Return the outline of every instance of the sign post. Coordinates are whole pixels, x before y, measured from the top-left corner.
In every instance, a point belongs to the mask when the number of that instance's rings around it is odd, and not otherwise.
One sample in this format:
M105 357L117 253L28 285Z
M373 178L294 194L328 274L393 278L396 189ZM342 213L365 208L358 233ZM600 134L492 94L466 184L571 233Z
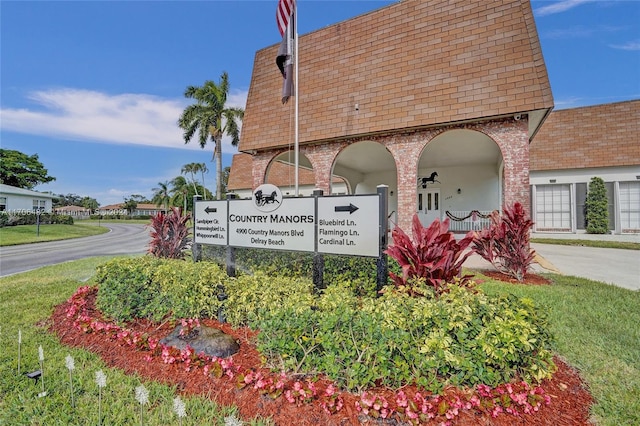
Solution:
M377 192L380 198L379 211L379 252L377 262L377 284L376 288L379 293L386 284L388 275L388 258L384 252L387 248L388 242L388 185L379 185L377 188Z
M323 276L324 270L324 254L333 254L372 257L376 258L377 278L376 287L380 290L386 283L388 271L387 257L384 253L387 247L388 217L388 186L379 185L376 194L324 197L322 190L315 190L312 197L284 198L278 187L270 184L264 184L256 188L251 199L236 200L234 194L228 194L225 201L202 201L194 197L194 259L196 259L196 248L201 244L226 246L227 275L235 276L235 248L240 247L277 250L313 252L313 279L316 290L324 288Z

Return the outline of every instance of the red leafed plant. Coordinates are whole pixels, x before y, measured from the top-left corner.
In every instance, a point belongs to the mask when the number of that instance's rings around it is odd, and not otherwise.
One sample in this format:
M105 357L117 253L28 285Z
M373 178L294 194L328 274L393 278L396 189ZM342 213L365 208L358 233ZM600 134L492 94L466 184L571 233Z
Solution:
M166 214L161 212L153 216L149 225L151 238L149 245L148 252L154 256L162 258L180 259L184 257L184 253L189 244L189 240L188 236L189 230L187 223L191 217L187 214L182 216L180 208L172 207L170 213Z
M535 257L535 251L530 248L530 233L533 223L528 217L521 204L517 202L512 207L504 206L502 216L498 211L494 211L491 216L491 226L476 234L473 241L473 249L476 253L489 262L499 271L522 282Z
M396 287L403 289L413 296L421 296L420 290L414 284L423 279L425 284L433 288L437 295L446 289L445 283L453 283L456 278L460 278L459 285L467 285L471 276L461 276L462 265L471 252L462 253L473 241L473 234L469 233L458 242L452 233L448 232L449 224L448 218L441 222L437 220L427 227L423 227L418 216L414 215L412 223L413 233L413 240L399 227L394 228L392 232L393 245L389 246L385 253L397 261L402 270L401 277L390 271L389 275Z

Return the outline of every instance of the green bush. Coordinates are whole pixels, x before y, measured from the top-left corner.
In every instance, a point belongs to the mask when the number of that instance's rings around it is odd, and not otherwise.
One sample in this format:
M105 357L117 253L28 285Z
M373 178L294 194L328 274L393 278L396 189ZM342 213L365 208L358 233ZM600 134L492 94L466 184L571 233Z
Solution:
M34 225L38 223L38 214L30 212L25 213L1 212L0 221L0 227L5 226ZM64 224L73 225L74 221L72 216L49 213L41 213L39 219L39 224Z
M312 281L305 279L300 279L288 277L269 275L258 270L254 275L241 275L236 278L229 279L226 286L226 291L228 298L225 304L225 313L229 322L236 325L247 325L255 327L261 321L270 318L286 307L290 307L294 314L298 314L312 306L314 302Z
M272 274L295 278L305 278L312 279L313 259L313 253L276 251L245 248L237 248L235 267L241 273L251 274L255 271L261 271L266 274ZM357 295L376 295L376 258L333 255L324 255L325 262L323 279L325 283L341 281L349 281L352 289ZM203 245L203 259L217 263L221 266L225 266L225 247L217 246Z
M586 211L587 233L594 234L606 234L609 229L608 204L606 189L604 182L600 177L594 177L590 180L585 206Z
M509 296L492 296L452 283L442 292L418 278L410 284L425 297L414 298L389 286L381 297L356 295L351 281L334 281L319 295L315 295L311 279L279 276L262 272L230 278L219 265L208 262L196 263L145 256L139 258L116 259L100 266L96 278L99 286L98 307L107 315L120 322L149 318L156 321L166 318L214 317L221 303L218 299L219 286L223 286L228 299L223 302L227 319L233 326L246 326L258 330L257 346L271 368L305 374L321 372L346 389L359 390L380 385L395 388L414 383L432 392L438 392L448 385L472 386L480 383L493 386L519 378L532 382L548 378L555 368L549 347L552 339L545 315L528 300Z
M217 313L220 303L218 299L218 286L223 285L229 276L217 265L205 262L197 263L175 260L165 260L149 256L112 260L97 268L96 281L99 287L97 302L99 307L104 314L121 323L143 318L159 321L164 318L193 318L214 317Z
M449 384L470 386L481 383L495 385L520 377L529 381L539 381L549 376L555 370L549 346L551 340L545 315L527 301L511 297L494 297L466 289L454 284L437 298L434 289L423 282L414 283L426 296L422 298L412 298L405 293L389 290L380 298L355 297L348 283L334 283L318 298L313 298L311 284L258 275L229 286L228 317L234 325L246 325L259 330L258 349L266 356L271 367L292 370L298 373L322 372L348 390L359 390L379 384L396 388L413 382L436 393ZM282 287L288 284L292 286L287 291Z

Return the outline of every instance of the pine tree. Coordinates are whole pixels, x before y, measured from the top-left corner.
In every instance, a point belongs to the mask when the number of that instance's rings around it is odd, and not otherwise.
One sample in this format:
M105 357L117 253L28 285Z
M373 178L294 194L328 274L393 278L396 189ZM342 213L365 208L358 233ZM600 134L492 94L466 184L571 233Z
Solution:
M608 203L605 185L603 180L598 177L594 177L590 180L586 202L586 211L587 233L594 234L604 234L608 232L608 225L609 221L608 214Z

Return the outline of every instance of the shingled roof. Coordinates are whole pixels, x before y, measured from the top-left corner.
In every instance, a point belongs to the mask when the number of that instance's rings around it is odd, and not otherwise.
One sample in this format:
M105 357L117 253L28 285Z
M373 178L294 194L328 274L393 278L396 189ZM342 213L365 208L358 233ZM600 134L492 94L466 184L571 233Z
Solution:
M539 131L530 147L530 171L621 166L640 166L640 100L630 101L562 110L552 112Z
M380 133L536 111L530 115L530 136L534 134L546 113L553 107L553 99L529 0L405 0L299 37L299 143L304 144L360 135ZM257 51L245 112L239 149L245 152L289 145L293 139L293 100L281 105L282 78L275 64L278 45Z

